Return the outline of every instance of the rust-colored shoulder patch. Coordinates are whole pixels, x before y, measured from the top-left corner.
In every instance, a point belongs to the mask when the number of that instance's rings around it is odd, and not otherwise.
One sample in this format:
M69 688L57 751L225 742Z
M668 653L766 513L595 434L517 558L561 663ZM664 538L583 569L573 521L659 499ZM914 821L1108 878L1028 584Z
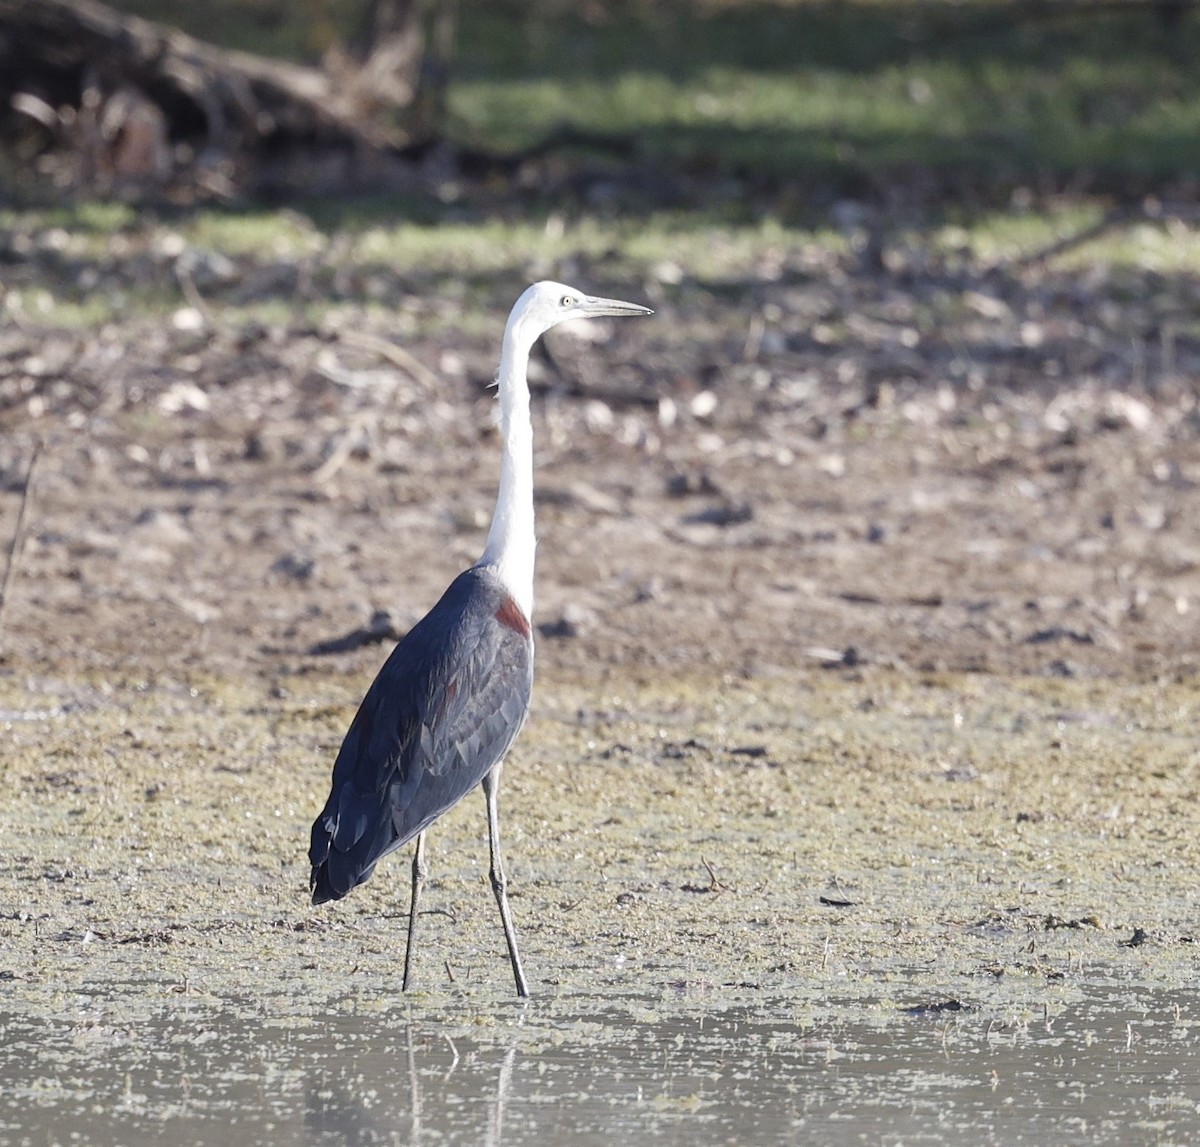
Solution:
M501 624L517 633L527 640L531 635L531 630L529 622L513 598L507 597L494 615L497 621Z

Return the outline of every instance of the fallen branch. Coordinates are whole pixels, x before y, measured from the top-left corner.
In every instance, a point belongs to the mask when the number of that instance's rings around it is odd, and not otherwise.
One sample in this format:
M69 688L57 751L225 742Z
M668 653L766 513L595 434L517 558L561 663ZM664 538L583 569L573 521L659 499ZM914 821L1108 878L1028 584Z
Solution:
M421 58L418 24L406 65L412 82L403 82L400 56L390 53L391 71L331 55L329 68L313 68L216 47L177 30L116 11L95 0L0 0L0 114L17 115L32 130L48 131L79 154L80 182L131 181L166 183L184 167L222 174L232 188L255 180L261 170L269 184L272 170L302 155L328 160L336 156L361 164L396 158L417 140L416 78Z

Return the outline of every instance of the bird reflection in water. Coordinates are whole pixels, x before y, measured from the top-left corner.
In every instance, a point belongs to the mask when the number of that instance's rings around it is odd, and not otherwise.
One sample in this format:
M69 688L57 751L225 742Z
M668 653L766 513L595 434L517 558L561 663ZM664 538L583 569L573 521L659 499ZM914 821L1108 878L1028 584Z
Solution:
M428 1050L432 1040L427 1036L415 1036L412 1025L406 1028L407 1070L409 1086L409 1108L405 1122L403 1112L381 1110L377 1099L360 1096L346 1082L323 1079L311 1081L306 1094L304 1129L315 1143L332 1139L348 1147L364 1147L373 1144L405 1142L410 1147L419 1147L425 1137L425 1105L418 1062L419 1049ZM517 1052L515 1034L498 1065L494 1092L488 1104L486 1126L480 1129L480 1142L486 1147L501 1147L505 1112L511 1090ZM442 1036L451 1054L450 1063L439 1074L441 1084L447 1083L459 1068L460 1060L457 1048L448 1037ZM444 1128L429 1128L433 1139L444 1140ZM430 1065L424 1070L427 1076L434 1073ZM455 1107L462 1107L456 1096ZM369 1096L376 1097L371 1087Z

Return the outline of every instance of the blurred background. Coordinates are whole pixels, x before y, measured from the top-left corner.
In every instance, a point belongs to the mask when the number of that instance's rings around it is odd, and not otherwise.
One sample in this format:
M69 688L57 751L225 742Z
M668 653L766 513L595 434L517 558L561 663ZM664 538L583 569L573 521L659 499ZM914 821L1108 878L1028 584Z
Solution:
M489 389L505 312L529 280L547 276L656 307L651 322L553 332L534 362L547 656L582 667L638 662L729 666L883 664L1048 672L1192 671L1199 580L1195 384L1200 365L1197 175L1200 158L1200 16L1188 0L846 0L784 3L422 0L0 1L0 471L6 536L18 540L1 628L13 657L78 657L77 633L55 621L75 610L101 663L154 660L157 641L129 646L129 625L151 619L171 657L234 666L343 653L404 630L458 564L477 555L493 498L496 447Z
M1196 49L1200 34L1190 0L863 0L697 3L427 0L219 0L201 7L178 0L122 0L106 12L93 5L5 0L2 80L7 174L19 186L34 172L80 190L161 191L174 199L210 197L401 183L401 170L439 153L441 201L523 188L549 204L566 201L606 209L690 208L738 217L773 212L786 219L811 218L840 196L861 197L889 210L996 207L1047 195L1186 196L1194 187L1198 154Z

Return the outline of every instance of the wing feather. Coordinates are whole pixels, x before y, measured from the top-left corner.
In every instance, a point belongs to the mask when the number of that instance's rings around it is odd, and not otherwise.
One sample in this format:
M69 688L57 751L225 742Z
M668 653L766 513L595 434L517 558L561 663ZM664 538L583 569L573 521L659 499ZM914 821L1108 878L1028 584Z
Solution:
M432 611L397 645L364 698L335 761L329 801L314 823L310 850L314 903L339 898L368 877L379 859L412 838L474 788L505 755L524 723L532 688L532 643L527 633L497 622L497 614L509 600L503 586L487 570L471 569L458 577Z

